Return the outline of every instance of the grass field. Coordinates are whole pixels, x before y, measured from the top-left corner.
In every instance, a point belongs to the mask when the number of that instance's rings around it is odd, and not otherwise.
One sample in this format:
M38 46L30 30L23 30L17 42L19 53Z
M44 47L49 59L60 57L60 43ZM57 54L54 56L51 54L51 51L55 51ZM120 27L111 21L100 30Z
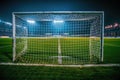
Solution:
M0 62L11 62L12 60L12 39L8 38L1 38L0 41Z
M120 67L97 67L81 68L75 68L59 67L44 67L40 66L42 67L32 66L0 66L0 79L3 80L119 80L120 78Z
M97 67L81 68L77 68L59 67L54 67L34 66L10 66L0 65L0 79L3 80L39 80L37 79L42 80L74 80L120 80L120 75L119 77L120 71L120 67ZM104 49L104 62L102 63L119 63L120 65L120 40L119 38L113 39L115 38L105 38ZM10 39L0 39L0 62L12 62L12 40Z
M29 38L28 40L27 38L27 43L29 44L25 45L26 44L24 39L22 40L17 41L18 45L17 46L17 53L18 53L17 55L23 50L26 45L27 47L27 48L24 53L25 54L17 58L18 63L19 62L34 63L41 63L45 64L43 63L50 64L58 64L58 56L59 58L58 53L59 53L58 48L58 39L56 38ZM78 64L89 63L90 59L89 48L89 39L87 38L61 38L60 41L60 45L62 61L62 64Z
M36 58L31 54L34 52L35 55L35 53L38 54L40 51L41 53L40 57L42 55L43 57L50 56L50 55L52 56L56 56L58 55L58 51L57 47L58 49L57 39L51 40L53 39L39 40L35 40L31 42L30 39L31 40L30 38L28 42L30 42L28 45L29 49L28 47L28 53L32 53L30 54L28 55L29 60L33 58L34 58ZM111 38L105 38L104 43L104 63L120 63L120 39L118 38L114 39L114 38L109 39ZM86 41L86 44L84 40L84 43L79 41L80 40L76 40L76 42L72 42L75 40L71 41L73 40L66 40L62 39L61 42L62 53L64 53L61 55L65 56L68 55L66 56L73 55L71 56L75 57L77 56L78 58L81 56L77 55L78 51L79 53L80 51L85 53L86 52L87 54L88 48L87 50L88 42ZM12 62L12 39L8 39L2 38L0 40L0 62ZM76 55L71 54L66 54L69 53L73 53L74 50L74 54L76 53ZM86 45L84 46L79 46L83 44L84 44ZM85 58L85 56L89 57L89 55L84 55ZM38 57L35 57L38 58L39 58L39 56L37 55ZM47 55L43 55L44 53ZM79 48L83 47L82 48L82 49ZM86 40L87 40L88 39L84 39ZM66 48L63 47L65 46ZM40 48L38 49L35 48ZM48 53L53 53L51 54ZM32 55L32 56L29 56L31 55ZM34 62L34 59L33 60Z
M120 39L116 39L112 38L114 39L106 38L104 41L104 63L120 63Z

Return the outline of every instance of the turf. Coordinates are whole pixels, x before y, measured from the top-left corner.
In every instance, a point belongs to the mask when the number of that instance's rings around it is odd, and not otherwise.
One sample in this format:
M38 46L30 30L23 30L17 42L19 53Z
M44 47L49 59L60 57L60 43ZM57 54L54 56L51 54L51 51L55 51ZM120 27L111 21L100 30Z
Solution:
M12 60L12 39L8 38L0 38L0 62L11 62Z
M86 68L75 68L59 67L44 67L40 66L42 67L32 66L0 66L0 79L3 80L119 80L120 78L119 73L120 75L120 67L96 67L96 68L94 67L90 68L92 67Z
M120 38L117 39L116 37L116 39L112 38L114 39L106 38L104 41L104 63L120 63Z
M59 67L53 67L35 66L16 66L0 65L0 79L3 80L120 80L120 75L119 77L120 71L120 67L97 67L81 68L77 68ZM104 52L104 63L120 63L119 56L120 58L120 53L119 55L120 49L120 39L107 39L106 37L105 41ZM0 46L3 46L0 49L0 62L12 62L12 46L6 47L4 47L12 44L12 40L10 39L0 39ZM64 45L66 44L61 44Z
M41 57L44 57L45 59L48 58L49 55L53 56L57 56L59 54L55 54L58 53L57 49L58 43L57 45L57 41L56 39L52 40L54 39L37 40L36 39L33 42L32 40L32 44L30 41L28 52L31 53L28 57L29 58L28 61L32 60L34 61L37 59L34 59L35 53L38 54L38 53L40 51L43 55L44 53L47 54ZM120 53L119 55L120 51L120 38L105 38L104 43L104 63L120 63ZM8 38L7 39L5 38L1 38L0 41L0 62L12 62L12 39ZM83 43L78 41L80 40L76 40L76 42L72 43L74 42L70 42L74 40L67 40L61 39L62 52L65 53L61 55L65 56L69 56L71 55L75 57L76 57L75 55L71 54L66 54L68 53L72 53L74 50L74 53L77 53L81 51L79 49L82 47L79 47L78 46L82 44L86 44L86 45L89 43ZM40 57L37 55L38 57L35 57L39 60ZM68 47L69 48L64 48L64 46ZM78 58L79 58L79 55L76 54ZM53 54L49 54L50 51ZM57 60L54 60L54 64L55 62ZM47 62L47 61L49 62L50 60L45 61ZM39 46L39 50L37 49ZM33 47L30 47L32 45ZM32 48L34 47L35 48L35 49ZM89 47L85 48L87 49ZM33 51L34 53L34 54L32 53ZM85 47L86 47L86 46L82 46ZM31 57L29 56L32 55ZM77 46L78 48L76 48ZM37 44L36 42L37 41ZM45 51L42 51L43 50ZM87 50L86 51L87 53Z
M54 64L58 64L58 39L56 38L40 39L42 38L30 38L28 39L27 40L27 44L28 42L27 46L28 46L26 51L24 55L19 57L16 61L19 62L36 63L41 63ZM74 37L73 39L71 38L68 39L62 38L60 40L62 54L60 55L65 56L62 59L62 64L80 64L86 62L84 61L88 62L89 60L89 53L88 55L89 49L89 42L88 38L84 39L86 38L80 39L82 38L75 39ZM17 53L23 49L24 49L24 44L25 46L24 41L25 40L21 40L21 41L19 40L20 44L17 47L17 51L18 51ZM23 41L23 42L21 42L22 41Z

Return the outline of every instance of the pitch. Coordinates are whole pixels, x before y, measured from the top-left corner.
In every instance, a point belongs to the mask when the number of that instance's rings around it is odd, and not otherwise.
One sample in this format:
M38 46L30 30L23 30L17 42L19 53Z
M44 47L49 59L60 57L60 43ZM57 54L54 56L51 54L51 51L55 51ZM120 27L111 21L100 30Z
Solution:
M120 48L119 44L120 46L120 38L105 38L104 41L104 62L102 63L120 63L119 56L120 58L119 50L120 52L119 48ZM1 42L0 45L0 62L12 62L12 39L10 38L1 38L0 41ZM53 47L52 50L49 48L45 48L45 50L50 50L52 52L57 52L57 41L58 40L54 39L56 42L56 44L52 44L51 42L53 42L53 40L47 40L47 41L51 43L45 45L44 46L44 47L43 46L42 44L44 43L36 43L37 45L38 47L38 45L41 46L41 50L43 48L46 47L48 47L48 45L51 47ZM77 44L79 43L74 43L75 44L76 44L78 45L74 45L73 47L73 43L71 43L68 44L67 42L72 41L67 39L63 39L60 41L67 41L61 45L68 45L68 50L67 48L62 50L65 52L72 52L74 49L75 51L75 46L79 46L79 44L82 44L82 41L81 43ZM29 51L34 50L35 52L35 49L29 49ZM50 55L54 55L54 56L58 54L52 54ZM82 48L84 48L84 47L80 47ZM56 50L56 51L54 50L55 48ZM80 50L78 49L76 49L76 50ZM45 41L45 40L41 40L44 41ZM86 49L88 48L87 46ZM76 41L77 42L77 38ZM74 39L73 41L75 41ZM79 48L81 48L79 47L77 47ZM35 44L34 45L35 47ZM39 45L40 44L42 45Z
M71 80L76 79L74 80L83 79L88 79L88 78L92 80L92 79L105 80L109 79L110 80L116 80L120 78L119 76L120 72L120 68L118 67L100 67L78 68L73 68L61 67L63 68L57 67L49 67L37 66L39 67L33 66L16 66L0 65L0 76L3 80L14 79L20 80L23 79L30 79L28 80L39 79L43 80L47 79L51 80L55 79L62 80L60 79L67 80L67 79ZM104 41L104 63L108 63L106 64L112 63L116 63L120 64L120 53L119 55L120 49L120 38L105 38ZM12 62L12 39L10 38L0 38L0 62ZM71 47L70 45L69 47Z
M59 57L63 58L60 60L62 60L62 64L81 64L88 63L90 62L89 45L89 38L83 38L85 37L79 38L80 37L73 38L75 37L71 37L69 38L60 38L60 42L58 44L58 38L32 38L22 39L18 42L19 46L17 49L17 51L19 52L16 52L22 54L19 57L19 54L18 55L16 59L16 62L35 63L46 64L60 64L58 63L58 59ZM22 52L23 54L20 53L19 51L20 51L24 50L25 46L26 46L27 46L27 49L23 52ZM57 54L59 53L59 49L60 48L61 55ZM25 45L26 39L27 41L27 45L26 45ZM59 48L58 49L59 44L60 46ZM20 42L22 43L19 43Z

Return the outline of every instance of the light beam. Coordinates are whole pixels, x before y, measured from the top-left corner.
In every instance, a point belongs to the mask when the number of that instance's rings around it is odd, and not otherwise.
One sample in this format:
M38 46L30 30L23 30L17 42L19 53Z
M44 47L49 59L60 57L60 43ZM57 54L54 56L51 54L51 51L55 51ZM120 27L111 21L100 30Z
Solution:
M33 20L27 20L27 22L31 24L35 24L35 21Z
M55 20L52 22L57 23L63 23L65 21L61 20Z

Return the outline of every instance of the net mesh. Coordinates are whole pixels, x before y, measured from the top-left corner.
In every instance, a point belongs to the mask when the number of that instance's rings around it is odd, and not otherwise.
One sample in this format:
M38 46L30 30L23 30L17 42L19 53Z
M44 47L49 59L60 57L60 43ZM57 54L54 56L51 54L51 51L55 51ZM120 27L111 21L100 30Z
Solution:
M103 22L102 24L103 18L103 13L78 13L63 13L65 12L59 13L54 13L50 12L52 13L21 13L15 14L15 24L16 32L15 30L16 36L15 34L14 42L16 39L16 47L14 47L16 51L15 52L15 62L31 63L50 64L80 64L97 63L101 61L101 52L102 54L101 48L102 50L101 42L103 35L102 37L102 32ZM36 23L31 23L26 21L28 20L34 20L35 22ZM55 21L56 19L56 23Z

